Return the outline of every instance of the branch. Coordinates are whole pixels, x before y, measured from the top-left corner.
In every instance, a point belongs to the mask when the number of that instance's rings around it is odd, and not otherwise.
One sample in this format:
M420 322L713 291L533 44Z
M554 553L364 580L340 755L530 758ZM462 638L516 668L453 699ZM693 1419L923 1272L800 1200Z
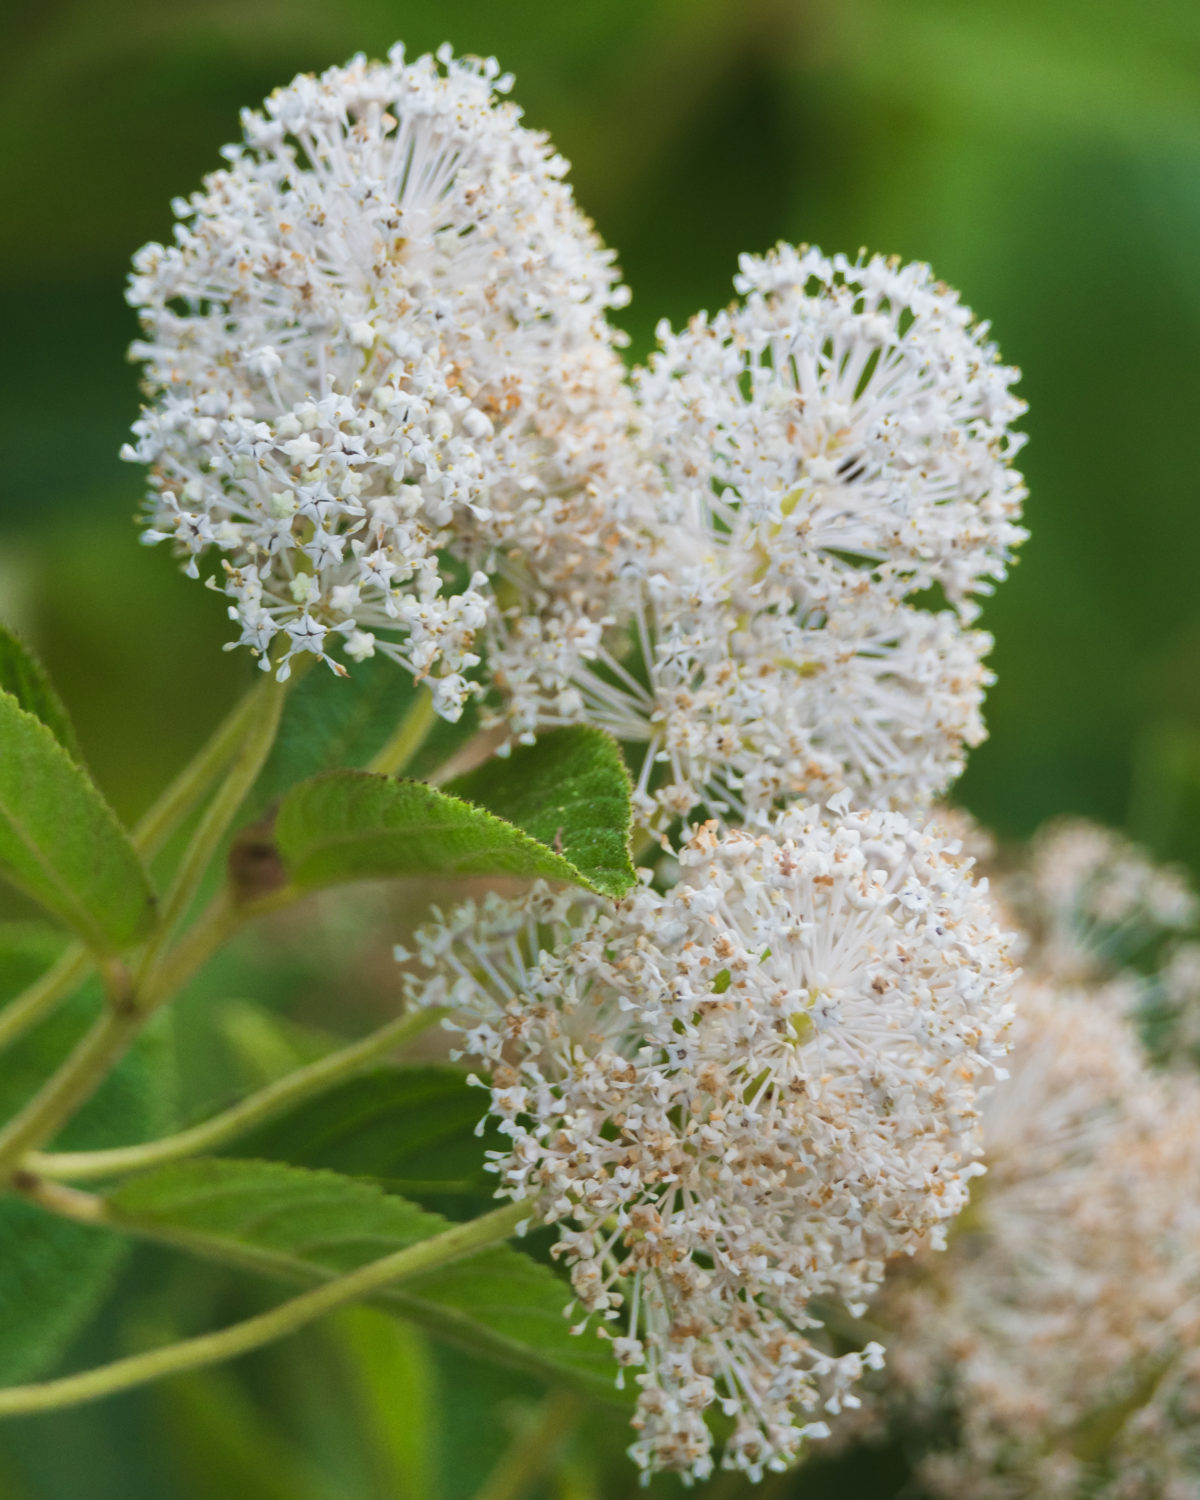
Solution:
M22 1164L38 1177L71 1181L95 1180L156 1166L218 1148L304 1099L313 1097L360 1071L364 1066L423 1032L448 1013L434 1008L407 1013L363 1039L338 1050L278 1080L225 1111L190 1128L148 1143L121 1148L67 1153L31 1153Z
M274 741L284 699L284 689L270 678L255 690L255 710L232 767L194 833L165 902L156 934L147 947L131 989L119 996L119 1003L110 1003L62 1065L0 1134L0 1179L30 1151L40 1147L86 1101L125 1052L146 1021L240 921L234 921L218 901L172 951L163 953L172 930L190 906L209 863L258 775Z
M113 1362L93 1370L47 1382L0 1389L0 1417L23 1415L85 1403L174 1374L199 1369L240 1355L295 1332L333 1310L366 1297L395 1282L475 1252L509 1238L521 1220L528 1217L528 1205L511 1204L337 1278L233 1327Z

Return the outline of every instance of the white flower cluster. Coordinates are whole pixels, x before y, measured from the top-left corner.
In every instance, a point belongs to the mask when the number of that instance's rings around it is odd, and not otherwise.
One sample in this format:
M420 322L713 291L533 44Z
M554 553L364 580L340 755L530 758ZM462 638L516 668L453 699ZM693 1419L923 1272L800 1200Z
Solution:
M1200 902L1182 871L1155 864L1142 849L1116 832L1081 819L1063 819L1050 825L1035 838L1028 875L1013 883L1014 899L1036 938L1038 970L1067 981L1099 978L1153 950L1163 939L1194 926L1200 917Z
M561 157L522 124L495 62L391 55L298 79L243 118L243 140L177 213L174 243L140 251L128 295L141 314L147 403L125 455L151 466L147 541L167 540L227 598L241 640L283 679L298 652L344 666L381 652L430 686L437 713L454 720L475 693L510 739L588 721L633 747L637 821L679 858L679 883L610 905L549 894L465 908L420 934L421 1002L452 1005L512 1146L496 1164L503 1190L558 1224L577 1299L639 1383L636 1458L645 1471L711 1472L710 1408L733 1423L722 1462L755 1476L790 1463L882 1351L839 1349L819 1317L818 1299L856 1313L890 1257L942 1239L980 1168L977 1096L1003 1050L1012 968L993 908L954 838L923 831L932 807L980 739L989 637L975 627L978 608L1022 540L1015 376L967 310L924 266L790 249L742 259L734 307L661 336L650 365L627 379L606 314L625 298L610 257L572 202Z
M979 706L991 677L982 664L992 640L968 624L1025 533L1017 523L1024 487L1010 464L1022 441L1010 428L1025 406L1010 393L1017 371L1001 365L986 330L925 267L873 259L856 263L782 246L766 258L744 257L737 285L746 299L712 320L697 317L681 335L660 328L661 350L637 376L642 444L652 465L642 514L628 513L606 637L579 642L571 689L562 692L564 630L532 619L518 628L502 665L514 723L523 732L584 717L645 748L637 790L642 821L657 830L698 809L743 824L788 800L825 798L844 787L869 804L913 809L941 794L962 768L966 749L984 738ZM915 605L933 593L954 607L931 612Z
M497 96L511 85L493 62L424 57L409 65L398 47L382 65L357 59L318 78L303 76L242 117L244 140L192 198L176 202L175 244L146 246L137 257L129 292L145 332L131 353L144 362L148 405L123 456L151 465L150 540L171 539L196 574L202 553L219 551L231 616L265 668L276 637L282 676L298 651L326 656L335 643L353 661L383 650L431 685L439 712L452 719L461 711L499 573L512 572L535 591L542 567L551 587L601 540L607 521L596 496L619 505L628 399L605 310L623 299L611 262L562 182L566 163Z
M910 1409L927 1410L940 1398L958 1413L958 1444L926 1458L920 1475L935 1494L1005 1500L1018 1496L1116 1500L1186 1500L1200 1486L1200 1445L1195 1437L1200 1398L1200 1095L1194 1078L1157 1075L1141 1058L1137 1035L1126 1020L1094 994L1034 983L1019 995L1011 1081L989 1099L984 1122L988 1174L944 1256L926 1256L900 1274L872 1315L894 1334L888 1357L891 1380Z
M1028 865L1008 874L1000 888L1026 932L1028 965L1041 977L1060 986L1088 986L1099 1001L1135 1019L1155 1060L1194 1068L1200 1051L1200 900L1181 868L1156 864L1147 852L1121 834L1082 819L1058 819L1035 835Z
M961 612L974 614L971 597L1004 575L1009 554L1027 535L1017 524L1024 490L1008 463L1023 441L1008 430L1025 405L1009 391L1018 373L999 364L995 348L952 290L934 281L928 268L874 257L864 262L783 246L764 258L743 255L736 284L746 301L711 320L698 316L681 335L660 328L661 350L640 382L675 499L715 539L758 554L763 578L779 579L810 609L861 591L864 573L895 599L938 585Z
M665 895L645 887L613 908L540 889L524 900L469 905L417 935L422 971L410 981L413 1002L452 1007L465 1052L490 1068L491 1108L512 1146L495 1164L505 1193L530 1202L536 1217L563 1223L558 1244L586 1317L599 1317L620 1363L641 1370L634 1456L643 1467L705 1477L713 1467L704 1410L717 1402L735 1422L723 1461L754 1476L793 1462L806 1437L827 1432L822 1416L857 1402L849 1388L883 1353L876 1345L835 1357L811 1304L819 1296L859 1311L890 1257L943 1234L979 1168L977 1088L1002 1053L1011 973L1006 944L954 844L917 830L898 814L795 810L756 835L703 826L680 851L681 881Z
M605 313L624 299L610 259L563 185L565 163L496 96L510 85L494 62L423 57L410 65L398 47L384 65L363 62L296 80L242 120L244 139L192 199L177 202L175 244L140 251L128 295L142 316L147 405L125 454L152 467L147 541L171 540L194 574L211 551L242 642L285 675L296 652L352 661L383 651L431 686L438 712L453 719L471 693L492 688L492 711L524 738L554 724L590 719L645 747L638 802L643 821L657 829L697 811L742 823L787 800L825 798L845 786L873 805L911 807L943 792L979 739L989 637L967 624L1021 538L1014 378L956 296L921 267L789 249L741 261L742 304L663 339L651 366L626 382ZM912 602L934 591L955 607L930 614Z

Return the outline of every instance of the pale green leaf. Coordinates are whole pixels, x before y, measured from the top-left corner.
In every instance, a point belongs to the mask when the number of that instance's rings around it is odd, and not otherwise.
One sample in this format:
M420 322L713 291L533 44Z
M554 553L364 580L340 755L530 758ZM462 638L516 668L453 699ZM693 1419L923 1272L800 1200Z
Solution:
M0 690L0 872L66 923L92 948L104 952L118 952L146 934L154 918L154 897L145 871L131 843L94 784L44 723L21 707L13 695Z
M266 1162L200 1159L159 1169L121 1185L107 1199L117 1226L222 1262L304 1283L325 1280L440 1233L449 1222L360 1180ZM564 1313L571 1291L552 1271L510 1246L499 1245L404 1281L375 1298L377 1304L428 1329L433 1334L490 1359L569 1382L599 1398L614 1399L613 1371L606 1345L594 1336L571 1336Z
M21 707L44 723L76 762L82 764L82 756L73 725L66 709L40 661L18 636L0 624L0 688L14 696Z

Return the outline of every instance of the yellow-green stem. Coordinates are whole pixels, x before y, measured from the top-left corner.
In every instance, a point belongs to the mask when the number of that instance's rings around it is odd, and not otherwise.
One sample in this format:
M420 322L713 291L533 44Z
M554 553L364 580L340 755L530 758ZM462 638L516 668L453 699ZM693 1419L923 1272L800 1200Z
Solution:
M224 891L174 949L164 952L170 932L191 904L204 872L266 760L278 726L285 689L270 678L255 692L258 706L227 777L195 830L163 908L159 925L144 954L132 985L109 1005L54 1074L0 1133L0 1182L27 1153L44 1145L90 1096L127 1049L148 1018L181 987L205 958L246 918L230 909Z
M260 701L257 687L242 698L192 760L146 812L132 833L132 844L145 859L153 856L193 808L197 801L234 754ZM84 980L94 965L93 956L80 944L71 944L44 975L0 1011L0 1051L4 1050L57 1006Z
M157 929L142 958L136 988L141 991L156 968L176 926L187 913L214 856L260 772L275 740L287 687L269 674L256 690L254 708L228 774L200 820L183 855L163 904Z
M403 1015L366 1037L281 1078L227 1110L184 1131L140 1145L96 1151L28 1155L21 1164L39 1177L63 1181L90 1181L157 1166L216 1149L299 1102L327 1090L440 1021L447 1011L433 1008Z
M475 1500L520 1500L553 1464L582 1408L579 1398L570 1392L560 1391L549 1396L538 1413L519 1432L510 1447L476 1495Z
M265 1313L223 1330L137 1355L83 1373L56 1380L0 1390L0 1417L23 1415L85 1403L177 1373L199 1369L240 1355L295 1332L335 1309L360 1300L396 1282L477 1251L508 1238L528 1212L528 1205L510 1204L476 1220L461 1225L309 1290Z
M398 775L405 770L427 737L436 719L432 696L428 689L418 689L415 700L391 737L371 761L367 769L379 774Z
M256 683L238 702L199 752L164 791L138 823L132 836L136 848L146 859L154 856L192 810L203 793L234 755L246 735L247 728L259 711L262 698L262 684Z

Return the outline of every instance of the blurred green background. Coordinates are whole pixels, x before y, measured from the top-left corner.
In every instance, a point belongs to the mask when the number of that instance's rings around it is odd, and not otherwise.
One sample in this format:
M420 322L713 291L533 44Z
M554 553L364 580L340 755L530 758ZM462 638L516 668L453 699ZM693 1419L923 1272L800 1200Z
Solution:
M115 457L138 404L121 283L132 250L171 231L170 197L190 190L237 131L236 112L294 74L404 39L414 53L449 39L458 51L493 52L517 74L516 98L573 162L576 194L618 254L635 299L624 316L637 356L648 350L655 322L726 302L738 252L786 239L927 259L992 324L1005 356L1024 370L1032 542L983 620L997 637L989 743L975 754L960 797L1001 835L1023 836L1046 816L1072 810L1125 826L1160 854L1200 864L1200 57L1200 6L1193 0L607 0L595 3L398 0L48 0L8 11L0 109L0 319L5 357L0 366L0 618L23 628L42 653L74 713L93 768L123 814L136 815L224 709L250 670L243 656L220 653L228 626L219 599L184 580L166 551L140 549L132 523L141 477ZM81 1414L59 1429L35 1423L0 1456L0 1500L106 1500L111 1497L468 1496L503 1433L506 1406L473 1431L468 1463L450 1425L421 1452L394 1423L395 1370L405 1370L406 1408L471 1411L472 1380L519 1410L524 1387L439 1354L364 1313L225 1374ZM229 1315L242 1292L144 1256L135 1273L186 1321ZM568 1463L552 1492L566 1500L633 1489L622 1468L603 1490ZM76 1357L93 1359L115 1337L116 1313ZM840 1493L891 1494L887 1480L846 1487ZM823 1494L815 1478L787 1493Z

